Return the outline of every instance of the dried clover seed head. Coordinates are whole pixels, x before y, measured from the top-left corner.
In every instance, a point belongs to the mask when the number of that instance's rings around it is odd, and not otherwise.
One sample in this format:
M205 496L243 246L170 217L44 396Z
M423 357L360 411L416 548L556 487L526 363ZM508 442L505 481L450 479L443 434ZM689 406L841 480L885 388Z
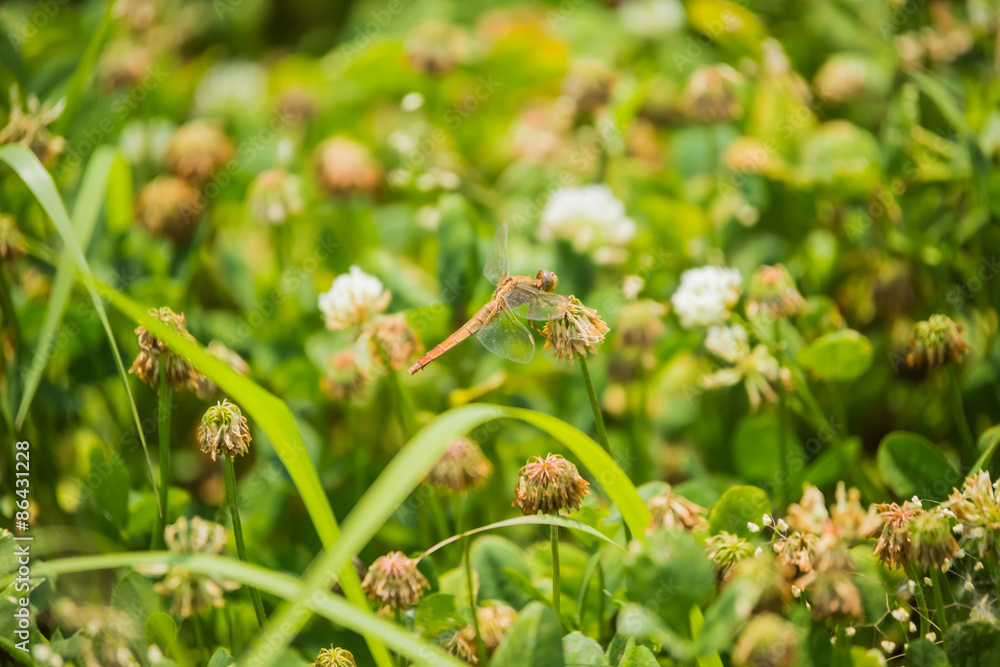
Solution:
M399 551L395 551L378 558L371 566L362 583L363 588L369 599L387 607L404 611L415 605L429 586L427 579L417 570L417 561L409 558Z
M225 399L214 406L209 408L204 415L198 431L198 435L201 451L209 454L214 462L219 453L227 454L232 457L240 456L247 453L251 439L246 419L242 414L239 407Z
M535 515L540 511L545 514L558 514L563 510L574 510L579 508L582 498L589 493L589 483L580 476L575 465L558 455L549 453L545 459L534 457L521 470L515 489L516 495L514 503L526 515Z

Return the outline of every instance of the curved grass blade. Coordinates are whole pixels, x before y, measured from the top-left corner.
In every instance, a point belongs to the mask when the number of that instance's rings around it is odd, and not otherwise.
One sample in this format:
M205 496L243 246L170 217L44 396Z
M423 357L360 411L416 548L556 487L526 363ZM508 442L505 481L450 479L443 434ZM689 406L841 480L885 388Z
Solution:
M292 413L284 402L249 379L237 373L225 364L205 351L200 345L181 336L149 314L148 310L111 287L100 285L100 291L113 307L140 323L174 352L186 358L244 409L267 435L295 485L325 548L330 549L340 542L340 530L315 468L310 459ZM340 583L348 599L357 606L368 610L368 603L360 587L360 580L352 564L336 568L340 573ZM392 667L392 660L384 646L368 637L370 649L380 667Z
M70 256L77 265L109 342L120 375L126 391L131 411L146 458L151 480L152 470L147 445L140 419L124 365L102 302L97 292L95 280L82 249L73 231L65 206L52 178L28 147L18 144L0 145L0 159L8 164L26 184L51 220L62 237ZM155 494L156 488L154 480L153 487Z
M313 562L304 575L304 596L325 589L331 573L339 570L366 545L384 523L423 479L451 442L481 424L506 417L519 419L546 431L571 451L592 473L618 508L626 524L637 539L643 540L651 518L650 512L627 476L609 454L583 432L557 418L532 411L489 404L471 404L447 410L425 426L410 440L365 493L345 520L340 539ZM282 646L286 648L307 619L302 601L297 600L281 606L266 630L255 641L249 650L260 658L264 646L271 650L274 657ZM275 663L269 658L259 662L259 667L268 667Z
M32 361L25 379L21 399L16 418L16 428L21 428L52 351L52 345L63 318L75 279L76 263L70 248L65 247L59 256L56 272L42 327ZM81 249L88 246L104 200L104 195L112 167L117 163L128 165L113 148L101 146L94 154L87 166L71 216L74 233Z
M428 549L419 556L418 560L427 556L450 544L459 541L464 537L505 527L524 525L552 525L569 529L582 531L594 536L626 553L623 547L590 526L561 516L547 515L539 515L518 517L497 522L461 533L442 541Z
M275 572L231 558L219 556L178 554L167 552L136 552L96 556L74 557L33 564L33 575L38 576L50 576L124 567L132 567L157 564L182 564L186 570L200 574L224 577L286 600L301 599L309 610L361 635L377 637L395 651L419 664L431 664L444 667L468 667L464 663L406 630L377 616L368 609L361 610L328 591L320 591L306 598L300 581L289 575Z

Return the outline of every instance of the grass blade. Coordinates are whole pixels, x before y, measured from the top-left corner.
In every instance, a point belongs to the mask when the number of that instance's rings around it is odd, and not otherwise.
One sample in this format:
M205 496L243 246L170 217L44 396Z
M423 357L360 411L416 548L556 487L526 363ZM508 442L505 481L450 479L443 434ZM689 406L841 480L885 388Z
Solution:
M22 395L16 418L16 428L21 428L51 353L51 347L64 316L76 274L76 262L69 247L65 247L60 254L53 284L42 327L32 361L25 379ZM71 217L74 232L81 248L87 248L100 212L109 175L116 162L124 162L111 147L101 146L94 154L85 171Z
M287 600L302 599L309 610L362 635L378 637L395 651L420 664L432 664L444 667L468 667L464 663L400 627L379 617L367 609L361 610L327 591L321 591L305 600L301 582L290 575L275 572L231 558L218 556L176 554L168 552L137 552L96 556L74 557L33 564L33 574L42 577L124 567L160 564L182 564L186 570L204 575L221 576Z
M325 548L329 549L339 543L340 530L316 470L311 461L292 414L287 404L249 379L237 373L221 361L206 352L200 345L181 336L149 314L148 310L112 288L101 285L100 291L113 307L140 323L176 353L186 358L244 409L267 435L290 475L299 493ZM348 599L357 606L368 609L368 602L362 591L357 573L352 565L339 567L341 585ZM391 658L383 645L368 638L370 648L380 667L392 667Z
M557 418L532 411L489 404L471 404L445 411L424 427L410 440L365 493L345 520L340 539L311 564L305 575L304 597L327 588L330 573L342 569L370 540L395 510L420 483L451 442L483 423L507 417L527 422L547 432L569 449L590 470L618 508L626 524L637 539L643 540L651 518L650 512L627 476L609 454L583 432ZM307 620L304 602L298 600L281 606L267 630L258 637L249 650L260 657L265 646L275 656L288 645ZM274 665L273 659L265 657L258 667Z
M21 144L0 145L0 159L8 164L27 185L55 226L61 236L70 255L80 272L107 337L120 375L126 391L131 411L146 458L148 470L152 481L152 470L146 441L136 405L129 383L129 379L102 302L97 292L95 280L79 242L73 231L64 203L50 175L30 150ZM152 486L156 492L155 480Z
M524 525L546 525L562 527L573 530L578 530L592 535L626 553L623 547L595 529L580 522L561 516L547 515L541 514L539 515L518 517L497 522L461 533L442 541L425 551L419 558L425 557L452 543L459 541L464 537L505 527Z

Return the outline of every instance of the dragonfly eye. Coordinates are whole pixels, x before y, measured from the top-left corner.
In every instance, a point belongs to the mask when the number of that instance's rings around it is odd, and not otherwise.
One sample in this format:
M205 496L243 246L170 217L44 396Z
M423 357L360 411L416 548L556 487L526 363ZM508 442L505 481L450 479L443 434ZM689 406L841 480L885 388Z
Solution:
M536 275L536 279L541 281L540 289L544 292L551 292L557 287L558 279L555 273L540 268Z

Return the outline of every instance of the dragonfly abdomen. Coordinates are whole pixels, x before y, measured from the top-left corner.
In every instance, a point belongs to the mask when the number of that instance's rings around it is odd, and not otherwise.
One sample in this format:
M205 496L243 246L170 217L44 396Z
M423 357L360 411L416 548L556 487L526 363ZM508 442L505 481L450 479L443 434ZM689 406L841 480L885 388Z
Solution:
M494 313L496 309L495 301L491 301L484 306L467 322L445 340L424 355L409 369L408 374L412 375L467 338L478 332Z

